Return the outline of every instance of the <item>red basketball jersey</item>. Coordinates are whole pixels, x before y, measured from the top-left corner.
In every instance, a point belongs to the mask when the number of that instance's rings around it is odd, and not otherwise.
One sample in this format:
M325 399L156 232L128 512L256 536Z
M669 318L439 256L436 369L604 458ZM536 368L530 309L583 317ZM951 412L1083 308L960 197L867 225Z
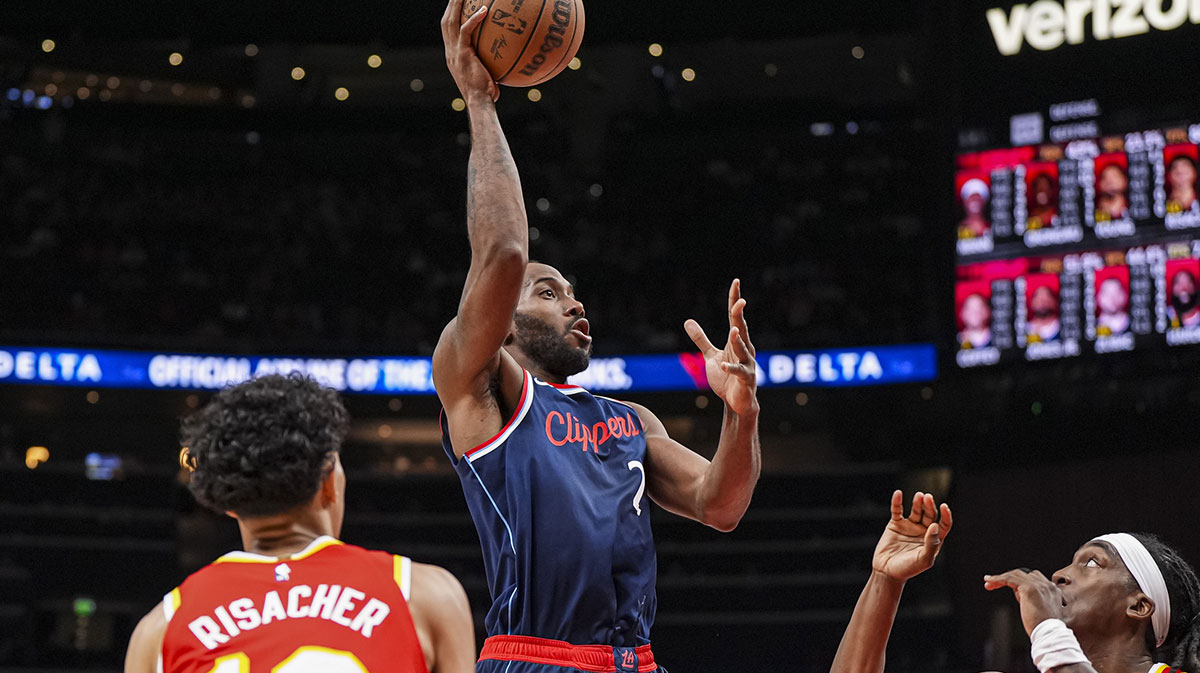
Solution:
M161 654L164 673L427 673L425 660L407 602L411 584L411 562L407 558L344 544L330 537L320 537L301 553L278 559L244 552L231 552L197 572L164 597L162 608L168 621Z

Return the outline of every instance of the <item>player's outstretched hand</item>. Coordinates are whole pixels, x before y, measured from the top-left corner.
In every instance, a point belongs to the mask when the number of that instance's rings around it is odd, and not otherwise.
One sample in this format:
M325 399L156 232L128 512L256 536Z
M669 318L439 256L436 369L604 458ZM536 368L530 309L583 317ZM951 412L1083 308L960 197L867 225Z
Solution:
M1016 569L999 575L984 575L985 589L992 592L1006 587L1011 589L1019 603L1022 622L1026 631L1031 634L1034 628L1046 619L1061 619L1064 613L1062 593L1056 584L1038 570Z
M745 317L746 300L741 297L740 280L736 279L731 284L728 301L729 333L727 344L723 349L716 348L696 321L692 319L686 321L685 330L704 356L706 361L706 375L709 386L733 412L742 415L758 412L758 402L756 397L757 381L757 371L754 358L755 349L751 342Z
M919 492L914 494L910 516L904 517L903 493L896 489L891 498L891 518L875 550L872 565L873 570L895 580L905 581L932 567L952 526L952 515L949 506L943 502L938 508L931 494Z
M498 100L500 92L498 86L477 55L476 42L480 26L488 14L488 5L482 4L464 21L463 12L464 0L450 0L441 22L447 65L464 99L468 104L487 95L493 102Z

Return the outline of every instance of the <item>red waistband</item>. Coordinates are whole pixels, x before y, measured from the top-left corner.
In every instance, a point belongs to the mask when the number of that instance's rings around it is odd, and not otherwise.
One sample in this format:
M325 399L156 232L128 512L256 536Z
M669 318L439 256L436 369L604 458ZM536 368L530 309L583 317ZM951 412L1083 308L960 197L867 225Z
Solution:
M566 642L526 636L494 636L486 639L479 660L495 660L518 661L553 665L595 673L613 673L617 672L613 647L602 645L573 645ZM635 648L639 673L651 673L657 670L650 644Z

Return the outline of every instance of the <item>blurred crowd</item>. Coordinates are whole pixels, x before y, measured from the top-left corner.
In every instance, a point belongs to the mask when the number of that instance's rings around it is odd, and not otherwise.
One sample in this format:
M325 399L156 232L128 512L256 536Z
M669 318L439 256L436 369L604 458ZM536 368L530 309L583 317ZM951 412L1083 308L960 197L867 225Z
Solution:
M68 115L29 112L0 123L0 338L13 342L220 350L428 354L454 311L469 260L464 211L468 140L464 123L427 132L417 123L370 131L344 127L313 131L305 124L260 126L244 121L175 120L168 114L91 118L83 110ZM941 237L926 222L927 171L902 138L882 127L815 138L807 127L780 120L774 125L741 125L736 132L709 121L615 119L594 148L581 154L580 141L538 117L520 117L506 123L526 190L533 258L558 266L575 283L593 324L598 353L665 351L690 347L681 325L689 316L721 334L729 279L743 278L753 338L759 349L871 344L936 339L939 280L926 264Z

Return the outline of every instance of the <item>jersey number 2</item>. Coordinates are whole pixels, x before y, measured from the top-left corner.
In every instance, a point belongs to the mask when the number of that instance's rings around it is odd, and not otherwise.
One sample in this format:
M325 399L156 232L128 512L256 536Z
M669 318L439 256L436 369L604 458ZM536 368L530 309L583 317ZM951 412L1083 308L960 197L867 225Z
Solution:
M369 673L367 669L355 655L349 652L316 646L305 646L298 649L271 669L272 673ZM250 659L243 653L237 653L218 658L209 673L250 673Z
M640 484L633 500L633 506L638 516L642 513L641 503L645 491L646 481L646 476L643 464L639 461L634 460L629 462L627 467L630 471L637 470L640 472Z

